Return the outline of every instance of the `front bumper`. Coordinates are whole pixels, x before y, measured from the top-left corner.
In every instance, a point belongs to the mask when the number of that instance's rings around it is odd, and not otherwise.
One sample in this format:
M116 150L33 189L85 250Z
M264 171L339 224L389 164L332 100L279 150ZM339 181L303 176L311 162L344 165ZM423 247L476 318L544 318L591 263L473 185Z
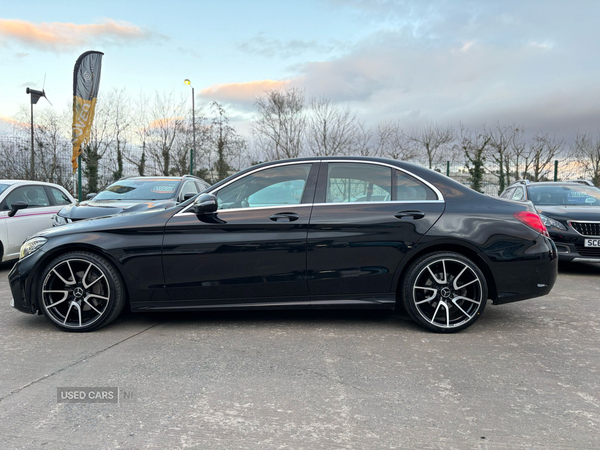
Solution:
M584 240L587 238L595 238L592 236L585 236L570 230L565 232L557 232L551 231L550 235L557 248L558 254L560 261L569 262L591 262L600 263L600 248L584 247Z
M8 279L12 295L11 306L19 311L31 314L35 314L38 311L37 304L33 295L35 279L30 275L36 271L37 263L43 254L43 250L39 250L26 258L20 260L15 263L8 275Z

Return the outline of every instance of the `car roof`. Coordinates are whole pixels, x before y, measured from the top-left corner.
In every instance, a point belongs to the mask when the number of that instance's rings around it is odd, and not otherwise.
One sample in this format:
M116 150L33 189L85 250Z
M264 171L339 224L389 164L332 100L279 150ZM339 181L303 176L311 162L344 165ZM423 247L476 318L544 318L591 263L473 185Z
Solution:
M58 184L40 181L30 180L0 180L0 184L15 185L44 185L48 186L59 187L66 190L64 187Z

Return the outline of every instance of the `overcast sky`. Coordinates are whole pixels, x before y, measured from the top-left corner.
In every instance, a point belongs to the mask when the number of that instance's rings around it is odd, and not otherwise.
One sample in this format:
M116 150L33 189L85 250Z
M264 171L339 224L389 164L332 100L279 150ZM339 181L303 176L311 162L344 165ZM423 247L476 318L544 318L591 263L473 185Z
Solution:
M184 96L189 90L182 79L191 78L200 105L216 100L225 104L238 121L249 118L255 97L266 89L291 86L303 87L309 96L323 96L353 108L369 123L398 119L408 129L426 122L457 125L461 121L472 126L499 121L523 125L531 132L542 131L570 139L578 130L598 132L600 121L600 1L388 1L378 0L226 1L121 1L71 2L64 0L50 4L46 1L4 2L0 11L0 119L15 115L20 105L28 103L25 87L41 88L46 73L46 91L55 108L63 108L72 99L72 72L75 59L84 51L92 49L105 52L99 96L114 88L125 88L132 93L173 92ZM51 107L40 100L39 108Z

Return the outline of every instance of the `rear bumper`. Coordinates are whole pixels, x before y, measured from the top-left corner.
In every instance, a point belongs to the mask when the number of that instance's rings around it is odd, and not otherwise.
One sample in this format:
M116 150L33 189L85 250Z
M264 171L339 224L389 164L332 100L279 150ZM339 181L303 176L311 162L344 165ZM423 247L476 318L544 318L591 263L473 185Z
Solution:
M495 276L497 296L493 301L494 304L504 304L547 295L552 290L558 275L558 257L555 245L552 240L540 235L536 240L533 245L519 255L515 254L515 259L491 262L490 267Z

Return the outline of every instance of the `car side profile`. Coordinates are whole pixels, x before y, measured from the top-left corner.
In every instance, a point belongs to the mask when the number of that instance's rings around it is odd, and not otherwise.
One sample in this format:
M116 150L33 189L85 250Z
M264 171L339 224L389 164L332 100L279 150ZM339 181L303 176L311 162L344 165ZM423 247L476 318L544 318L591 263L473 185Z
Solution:
M2 262L18 258L21 245L30 236L46 228L51 227L53 222L52 218L61 208L75 201L69 192L61 186L56 184L36 181L16 180L0 180L0 255Z
M594 186L591 182L583 180L560 182L531 182L527 180L521 180L512 184L502 193L501 197L534 204L549 232L550 237L555 241L560 261L568 262L585 262L600 263L600 189Z
M551 291L557 276L557 252L537 214L529 204L484 196L432 170L403 162L378 158L307 158L266 163L251 167L218 183L193 199L165 210L126 214L78 222L39 233L22 245L21 258L9 274L14 308L27 313L42 313L58 328L70 331L90 331L112 322L126 305L134 311L186 311L211 309L292 308L368 308L405 309L414 320L431 331L448 333L462 330L473 324L483 312L488 298L496 305L544 295Z

